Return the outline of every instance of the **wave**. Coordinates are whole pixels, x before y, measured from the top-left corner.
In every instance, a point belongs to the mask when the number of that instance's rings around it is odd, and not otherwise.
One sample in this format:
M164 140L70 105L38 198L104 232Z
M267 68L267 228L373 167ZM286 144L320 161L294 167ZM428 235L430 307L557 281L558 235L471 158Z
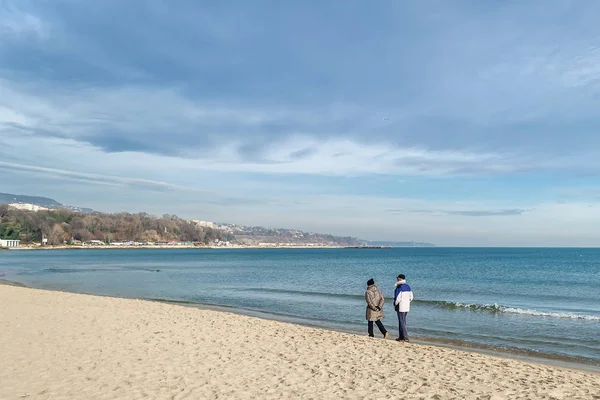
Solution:
M568 319L594 321L600 321L600 316L596 315L590 315L561 312L549 312L532 309L525 309L505 306L497 304L487 304L465 303L448 301L432 300L422 300L416 299L412 302L415 304L432 307L442 308L450 310L459 310L505 314L517 314L529 316ZM266 288L245 288L240 290L272 293L287 294L312 297L341 298L364 301L364 296L360 295L344 294L329 293L306 291Z
M419 300L415 300L414 303L435 306L442 308L449 309L478 311L485 312L498 313L517 314L541 317L571 319L595 321L600 321L600 316L570 313L552 312L542 311L531 309L525 309L514 307L503 306L496 303L494 304L477 304L443 301Z
M115 271L114 269L102 268L82 268L78 269L74 268L47 268L42 271L42 272L53 273L75 273L90 272Z
M321 292L303 291L282 289L264 288L243 288L239 290L243 290L257 292L262 292L283 294L287 294L305 296L314 296L321 297L336 298L357 299L364 300L364 295L358 295L338 293L327 293Z
M127 267L119 269L113 268L47 268L40 272L47 273L75 273L98 272L115 272L113 273L124 271L138 271L155 272L159 272L162 270L153 268L135 267Z

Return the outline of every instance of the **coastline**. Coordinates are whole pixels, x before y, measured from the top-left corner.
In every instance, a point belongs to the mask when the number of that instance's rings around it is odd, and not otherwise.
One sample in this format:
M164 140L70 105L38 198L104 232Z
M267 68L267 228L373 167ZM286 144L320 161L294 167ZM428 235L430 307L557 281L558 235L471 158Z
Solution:
M194 249L198 250L219 249L306 249L334 249L353 248L355 247L339 246L305 246L301 245L287 246L269 246L247 245L217 246L205 246L183 245L157 245L147 246L143 245L135 246L112 246L108 245L104 246L71 246L67 245L61 246L24 246L26 245L13 248L2 248L0 250L15 251L32 251L55 250L131 250L154 249Z
M264 311L218 304L155 298L137 298L101 295L92 293L65 291L60 289L42 288L31 287L16 281L4 280L0 275L0 286L4 285L60 293L67 293L108 298L154 302L195 309L221 312L273 321L329 331L356 335L364 337L366 331L340 328L325 324L318 324L305 318L273 313L268 313ZM508 359L525 361L526 362L600 374L600 365L588 359L578 359L570 357L512 349L501 349L490 346L477 345L473 343L457 340L452 341L425 337L415 337L412 342L422 345L426 345L466 352L470 352Z
M410 342L417 344L445 348L470 353L475 353L513 360L518 360L532 363L600 374L600 364L595 364L589 360L585 360L534 352L500 349L490 346L477 346L476 344L458 340L454 341L423 337L414 337ZM270 314L259 310L247 309L224 305L160 299L143 298L139 300L171 304L186 307L217 311L252 317L329 331L356 335L362 337L366 337L366 324L364 330L344 329L310 322L302 318L276 314Z
M0 301L6 305L0 317L3 333L0 337L4 361L13 368L0 369L0 398L217 398L363 398L371 394L383 399L395 397L436 399L457 398L477 399L524 398L599 398L600 374L458 350L414 343L407 344L246 316L233 313L156 302L78 294L0 285Z

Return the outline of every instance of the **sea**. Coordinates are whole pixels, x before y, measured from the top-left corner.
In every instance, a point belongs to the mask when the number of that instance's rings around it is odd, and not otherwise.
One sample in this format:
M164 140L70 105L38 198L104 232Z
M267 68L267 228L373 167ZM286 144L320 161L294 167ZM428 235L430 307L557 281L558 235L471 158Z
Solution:
M392 301L397 274L405 274L415 296L408 317L408 328L412 341L504 353L519 357L533 357L596 367L600 366L600 249L548 248L436 248L333 249L133 249L0 251L0 278L37 288L170 302L189 306L208 307L289 322L366 335L365 304L364 295L367 280L373 277L386 298L384 323L393 338L397 337L398 324Z

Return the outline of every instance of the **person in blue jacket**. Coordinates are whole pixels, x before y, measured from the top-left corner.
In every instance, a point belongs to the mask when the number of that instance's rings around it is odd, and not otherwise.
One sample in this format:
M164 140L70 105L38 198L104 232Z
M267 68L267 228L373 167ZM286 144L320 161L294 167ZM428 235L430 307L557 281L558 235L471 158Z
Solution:
M406 282L406 278L404 274L397 275L397 281L395 285L394 300L395 310L397 313L399 324L399 337L395 340L400 341L404 341L408 342L409 340L406 323L406 319L407 315L410 310L410 304L413 299L413 294L411 288Z

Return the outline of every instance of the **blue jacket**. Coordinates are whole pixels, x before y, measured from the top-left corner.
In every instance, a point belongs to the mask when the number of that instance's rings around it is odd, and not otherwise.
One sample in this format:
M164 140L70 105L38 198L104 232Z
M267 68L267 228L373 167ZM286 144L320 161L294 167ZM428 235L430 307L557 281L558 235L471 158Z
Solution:
M396 283L396 288L394 294L394 300L395 310L398 312L410 312L410 304L413 299L413 294L411 289L409 285L404 281L400 281Z

